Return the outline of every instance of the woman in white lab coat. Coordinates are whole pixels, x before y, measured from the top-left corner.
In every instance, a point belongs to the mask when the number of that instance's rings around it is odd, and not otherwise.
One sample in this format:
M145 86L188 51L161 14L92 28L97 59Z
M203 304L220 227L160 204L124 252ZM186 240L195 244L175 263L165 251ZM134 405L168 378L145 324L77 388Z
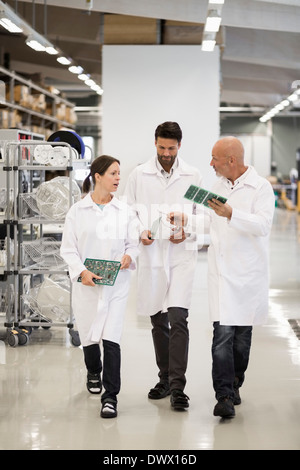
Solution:
M83 183L83 192L88 193L85 197L71 207L66 217L61 247L61 254L68 265L70 278L72 282L72 306L83 349L85 362L87 369L87 387L90 393L102 393L102 382L105 390L101 398L102 406L101 417L115 417L117 413L117 396L120 390L120 342L130 280L130 269L135 269L135 260L138 253L138 238L136 230L135 216L129 207L111 194L118 189L120 178L120 172L119 161L112 157L103 155L95 159L91 164L90 173ZM97 284L93 281L102 279L87 269L84 263L87 258L121 262L120 270L113 286ZM103 344L103 369L100 350L101 339ZM94 186L93 192L89 192L91 184L90 177ZM81 282L77 282L80 276ZM102 368L103 372L101 381Z

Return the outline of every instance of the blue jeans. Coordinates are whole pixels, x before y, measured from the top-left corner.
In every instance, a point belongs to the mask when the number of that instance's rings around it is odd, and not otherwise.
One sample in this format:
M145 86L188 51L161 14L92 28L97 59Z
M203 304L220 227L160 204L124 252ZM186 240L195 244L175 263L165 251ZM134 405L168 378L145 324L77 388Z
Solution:
M216 399L218 399L224 395L233 399L234 395L234 387L239 388L244 381L245 373L248 365L251 345L252 333L252 326L236 326L220 325L219 322L214 322L213 325L214 330L213 334L212 351L212 376Z

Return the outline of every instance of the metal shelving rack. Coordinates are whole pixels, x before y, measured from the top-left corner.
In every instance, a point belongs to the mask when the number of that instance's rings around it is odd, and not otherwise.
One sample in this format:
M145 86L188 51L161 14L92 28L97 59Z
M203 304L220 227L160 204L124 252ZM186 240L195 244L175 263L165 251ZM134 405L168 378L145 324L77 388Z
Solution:
M13 231L13 238L8 240L6 273L8 280L8 301L6 318L7 338L10 345L26 344L33 328L68 327L73 346L80 346L80 340L77 332L74 328L74 321L71 305L71 283L68 276L67 267L59 253L60 241L43 235L43 230L46 224L54 224L63 225L65 218L49 217L39 210L34 199L35 195L42 184L46 184L45 177L45 171L63 171L68 172L68 176L63 178L68 187L68 202L64 207L65 213L73 203L75 195L80 198L80 190L73 179L74 171L78 169L88 169L89 161L79 158L77 152L67 143L44 142L27 140L8 142L4 144L5 165L3 169L6 173L6 187L7 195L13 193L13 213L6 214L5 223L7 227L7 233ZM34 149L39 145L55 148L56 144L68 148L68 157L66 166L43 165L34 161ZM24 171L28 176L28 192L22 192L22 182ZM32 175L38 175L40 185L36 188L36 182ZM52 299L45 305L45 299L52 291ZM24 207L24 201L28 196L32 203L26 202L26 211ZM10 255L11 243L13 244L13 260ZM53 291L56 297L53 302ZM64 303L59 306L59 300ZM44 303L40 303L43 297ZM66 302L66 293L68 297Z
M1 129L0 132L0 216L0 230L1 234L0 239L1 258L0 275L1 302L0 311L0 323L1 327L6 327L6 320L13 305L14 291L14 284L7 268L7 261L10 265L14 255L13 250L13 244L11 239L14 229L13 225L6 222L12 219L13 202L12 177L12 172L3 171L6 167L6 158L4 158L6 142L11 141L27 140L44 141L43 135L21 129Z
M26 119L25 127L29 129L32 125L34 120L40 122L40 127L49 128L53 131L57 130L60 127L65 127L73 129L74 125L66 120L60 119L56 117L56 113L58 105L64 105L70 109L74 108L74 104L61 97L54 94L35 83L1 66L0 67L0 80L5 81L8 85L8 99L0 97L0 107L8 110L12 112L15 110L21 113ZM29 92L33 91L42 95L51 103L51 113L48 114L42 111L37 111L21 105L15 102L14 97L14 85L23 85L29 88ZM10 121L8 127L13 127ZM9 116L9 120L11 120L11 116Z

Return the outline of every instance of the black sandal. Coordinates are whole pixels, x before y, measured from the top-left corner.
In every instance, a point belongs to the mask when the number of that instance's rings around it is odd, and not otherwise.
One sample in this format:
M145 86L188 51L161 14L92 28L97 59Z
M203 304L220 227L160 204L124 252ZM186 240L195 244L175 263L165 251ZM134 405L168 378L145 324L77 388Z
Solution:
M93 394L100 394L102 390L102 384L99 372L95 374L88 372L87 377L87 383L86 383L88 391Z
M103 418L113 418L117 416L117 402L114 400L108 398L103 401L101 410L100 415Z

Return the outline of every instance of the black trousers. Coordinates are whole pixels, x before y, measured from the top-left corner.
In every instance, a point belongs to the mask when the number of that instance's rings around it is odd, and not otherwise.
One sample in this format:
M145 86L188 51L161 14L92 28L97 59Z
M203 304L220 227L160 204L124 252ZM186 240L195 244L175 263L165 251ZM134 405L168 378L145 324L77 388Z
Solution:
M173 390L177 389L183 391L186 384L186 379L185 375L187 367L188 358L189 336L187 317L188 317L188 310L180 307L170 307L166 313L159 312L151 317L153 343L155 351L156 361L159 371L158 375L160 379L160 382L169 383L170 389Z
M89 346L83 347L85 365L88 371L92 373L101 373L103 368L102 381L105 392L102 394L101 401L107 398L110 398L117 401L117 396L120 390L121 384L121 357L120 344L106 340L103 340L103 367L102 364L100 346L99 344L93 344Z

